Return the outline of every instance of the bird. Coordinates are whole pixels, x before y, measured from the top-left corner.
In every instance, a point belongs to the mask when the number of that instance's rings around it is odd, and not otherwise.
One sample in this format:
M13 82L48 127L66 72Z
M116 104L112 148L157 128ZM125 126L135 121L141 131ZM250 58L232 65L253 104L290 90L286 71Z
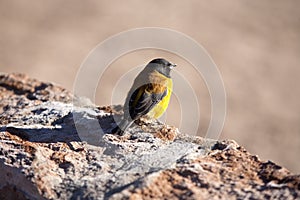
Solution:
M142 71L138 74L133 83L133 84L128 93L123 107L123 117L119 125L112 130L112 133L123 136L126 130L126 129L132 125L134 121L140 118L145 116L151 119L158 119L166 110L169 104L170 98L172 93L173 85L172 79L170 75L172 69L177 65L170 62L163 58L155 58L148 63Z

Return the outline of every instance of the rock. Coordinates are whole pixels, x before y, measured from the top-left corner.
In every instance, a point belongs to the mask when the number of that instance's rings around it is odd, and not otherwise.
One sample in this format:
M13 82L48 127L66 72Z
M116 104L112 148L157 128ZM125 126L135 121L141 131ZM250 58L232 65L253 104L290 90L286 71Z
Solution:
M20 74L2 74L0 78L0 176L0 199L7 199L295 199L300 197L300 175L291 174L288 170L270 161L262 161L256 156L249 153L235 142L230 140L220 141L185 135L179 132L176 128L163 124L157 120L150 122L141 118L123 137L110 134L111 129L116 125L114 118L119 119L122 112L122 106L108 106L98 107L83 98L75 97L63 88L50 83L41 82Z

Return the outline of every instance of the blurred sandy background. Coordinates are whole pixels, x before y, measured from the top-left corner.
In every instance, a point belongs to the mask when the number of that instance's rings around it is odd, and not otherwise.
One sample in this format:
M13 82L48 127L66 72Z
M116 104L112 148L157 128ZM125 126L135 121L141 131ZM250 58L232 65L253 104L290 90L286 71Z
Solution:
M182 1L178 0L174 1L76 1L6 1L0 0L0 72L22 72L38 79L55 82L67 88L72 90L74 80L81 63L91 50L100 42L112 35L133 28L149 26L170 28L187 34L204 46L218 66L225 84L227 95L227 116L224 129L221 138L232 138L245 147L252 153L257 154L263 159L270 159L286 167L294 172L300 173L300 88L300 1L276 1L272 0L240 1ZM128 70L146 62L155 57L166 57L184 67L176 69L181 73L188 77L193 87L197 89L197 95L200 100L201 113L203 120L200 125L200 132L207 128L207 122L210 116L209 96L204 84L196 85L199 79L185 61L175 56L161 51L146 50L138 52L134 52L124 56L112 64L99 84L106 87L97 93L96 104L109 104L111 91L119 77ZM178 100L174 97L168 113L168 123L178 125Z

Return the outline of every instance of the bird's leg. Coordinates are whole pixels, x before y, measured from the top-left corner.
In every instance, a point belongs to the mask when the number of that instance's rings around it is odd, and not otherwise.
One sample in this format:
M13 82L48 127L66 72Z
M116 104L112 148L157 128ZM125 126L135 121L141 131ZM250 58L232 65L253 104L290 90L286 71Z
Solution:
M144 116L143 115L140 119L140 122L143 124L149 124L153 123L154 119L151 117L147 115Z

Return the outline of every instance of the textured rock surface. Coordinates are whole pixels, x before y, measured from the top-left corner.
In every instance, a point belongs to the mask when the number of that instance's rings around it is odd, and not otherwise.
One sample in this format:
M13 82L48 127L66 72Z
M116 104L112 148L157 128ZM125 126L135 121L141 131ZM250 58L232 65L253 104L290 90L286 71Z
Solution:
M74 104L72 94L60 87L49 83L43 83L19 74L0 75L0 199L77 199L213 199L293 199L300 198L300 175L294 175L284 168L269 161L265 162L260 160L257 156L252 155L233 141L217 141L180 134L176 128L162 124L158 121L149 122L142 120L128 131L131 133L121 137L108 134L114 126L113 116L118 118L120 113L120 106L110 107L95 107L85 99L76 98Z

